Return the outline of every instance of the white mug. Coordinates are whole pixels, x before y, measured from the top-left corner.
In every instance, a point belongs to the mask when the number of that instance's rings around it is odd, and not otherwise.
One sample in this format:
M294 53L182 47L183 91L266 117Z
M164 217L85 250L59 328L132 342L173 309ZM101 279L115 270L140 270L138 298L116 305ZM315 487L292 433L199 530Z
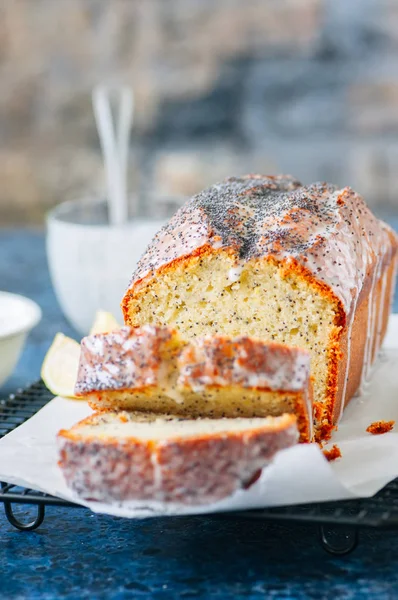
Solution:
M165 222L165 220L137 219L120 226L112 226L107 223L106 202L96 199L85 199L62 203L50 212L47 219L47 254L51 278L58 301L66 317L75 329L85 336L89 332L97 310L110 311L121 324L122 322L120 303L138 261L152 238Z

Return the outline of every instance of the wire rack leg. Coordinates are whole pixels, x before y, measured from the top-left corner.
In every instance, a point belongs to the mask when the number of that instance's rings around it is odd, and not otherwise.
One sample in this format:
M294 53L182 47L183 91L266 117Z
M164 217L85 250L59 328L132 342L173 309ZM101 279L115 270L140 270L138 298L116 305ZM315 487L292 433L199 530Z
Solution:
M358 527L344 528L339 528L331 529L321 524L319 531L321 543L324 550L333 555L338 556L343 556L353 551L357 547L359 538Z
M45 508L43 504L37 505L37 515L35 519L28 523L23 523L14 515L11 502L5 501L4 506L5 514L10 524L20 531L31 531L37 529L43 522L45 514Z

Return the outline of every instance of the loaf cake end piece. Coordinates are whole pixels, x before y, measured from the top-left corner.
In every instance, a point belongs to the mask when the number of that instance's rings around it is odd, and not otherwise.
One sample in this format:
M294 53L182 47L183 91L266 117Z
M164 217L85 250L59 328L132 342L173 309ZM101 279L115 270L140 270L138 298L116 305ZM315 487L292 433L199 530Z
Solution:
M82 499L100 501L109 503L136 500L170 502L193 505L206 504L218 501L251 484L279 450L289 448L297 442L298 435L295 418L290 414L277 417L246 419L185 419L180 417L132 412L110 413L95 414L68 430L59 431L58 440L60 459L59 464L69 487Z

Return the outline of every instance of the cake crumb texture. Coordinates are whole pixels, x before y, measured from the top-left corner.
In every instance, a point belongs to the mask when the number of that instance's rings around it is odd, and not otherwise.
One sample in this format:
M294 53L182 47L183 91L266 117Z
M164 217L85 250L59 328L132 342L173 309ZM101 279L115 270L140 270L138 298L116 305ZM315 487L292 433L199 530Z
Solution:
M342 454L340 449L335 443L330 450L325 449L324 448L323 453L327 460L330 462L342 457Z
M372 423L368 426L366 430L367 432L372 434L373 435L378 435L386 433L390 431L394 428L395 422L394 420L387 421L381 420L380 421L376 421Z

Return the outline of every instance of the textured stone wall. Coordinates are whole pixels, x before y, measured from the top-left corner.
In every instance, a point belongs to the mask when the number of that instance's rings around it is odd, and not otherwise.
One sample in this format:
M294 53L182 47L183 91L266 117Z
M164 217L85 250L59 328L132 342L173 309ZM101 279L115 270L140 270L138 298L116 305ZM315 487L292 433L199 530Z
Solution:
M95 84L121 82L133 85L136 97L136 114L130 154L130 191L138 195L145 211L157 211L156 196L186 196L225 176L247 172L289 172L305 181L324 180L355 186L378 210L398 205L398 0L0 0L0 223L40 223L46 210L60 201L89 193L101 193L104 185L100 152L91 106L90 91Z

